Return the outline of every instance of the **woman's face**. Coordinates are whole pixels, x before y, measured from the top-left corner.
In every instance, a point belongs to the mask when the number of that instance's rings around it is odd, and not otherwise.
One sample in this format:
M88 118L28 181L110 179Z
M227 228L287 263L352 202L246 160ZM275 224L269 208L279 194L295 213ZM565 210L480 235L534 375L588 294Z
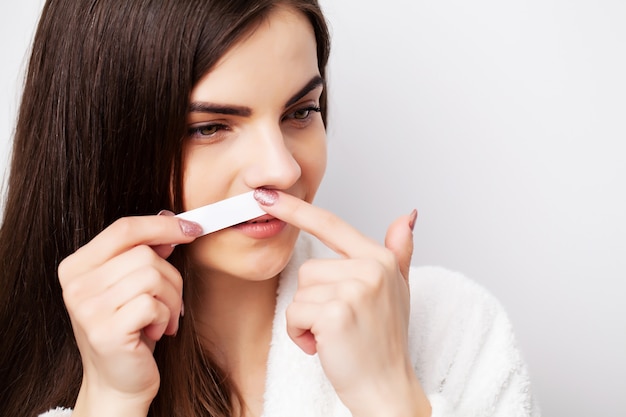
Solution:
M308 19L297 11L278 7L255 31L233 47L208 74L201 79L192 91L188 123L189 131L184 154L184 209L188 210L262 187L282 190L311 203L322 179L326 164L326 135L319 109L319 102L323 84L318 70L315 35ZM298 233L297 228L272 218L260 218L260 222L237 225L198 239L189 248L191 260L198 271L225 274L249 280L260 280L274 277L283 269L291 255Z

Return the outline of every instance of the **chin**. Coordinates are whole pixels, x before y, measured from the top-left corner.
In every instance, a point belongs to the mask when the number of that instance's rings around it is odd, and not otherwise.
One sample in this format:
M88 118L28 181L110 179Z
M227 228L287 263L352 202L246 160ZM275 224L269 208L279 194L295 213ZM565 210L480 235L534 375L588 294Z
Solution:
M291 258L299 232L295 227L289 226L281 235L268 239L252 239L240 236L236 231L227 231L207 236L211 239L200 239L190 245L190 254L196 269L214 276L219 275L242 279L248 281L262 281L272 279L281 273Z
M257 250L251 252L245 259L244 264L251 273L247 274L251 279L261 280L274 278L282 272L290 260L293 253L299 230L294 229L295 233L288 241L278 245L267 244Z

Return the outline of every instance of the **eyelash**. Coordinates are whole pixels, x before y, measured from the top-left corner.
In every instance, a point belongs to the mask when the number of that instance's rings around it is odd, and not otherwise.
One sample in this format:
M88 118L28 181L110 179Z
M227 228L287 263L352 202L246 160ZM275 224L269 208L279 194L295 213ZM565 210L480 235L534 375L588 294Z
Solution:
M290 118L299 122L307 122L309 121L311 117L311 113L314 112L320 113L322 109L318 106L312 105L299 109L298 109L290 113L283 118L283 120ZM296 113L300 113L302 112L306 112L306 115L302 118L297 118L295 117Z
M221 131L230 129L227 125L220 123L209 123L200 125L189 128L188 133L189 137L196 138L210 138L215 136ZM211 133L203 133L204 130L215 130Z
M201 139L213 138L222 131L226 131L230 129L228 125L221 123L208 123L195 126L189 128L188 133L189 137ZM281 121L289 120L299 126L295 127L305 127L312 120L312 113L320 113L322 109L318 106L310 105L294 111L284 116ZM298 113L307 113L303 117L299 118L295 116ZM213 133L202 133L208 129Z

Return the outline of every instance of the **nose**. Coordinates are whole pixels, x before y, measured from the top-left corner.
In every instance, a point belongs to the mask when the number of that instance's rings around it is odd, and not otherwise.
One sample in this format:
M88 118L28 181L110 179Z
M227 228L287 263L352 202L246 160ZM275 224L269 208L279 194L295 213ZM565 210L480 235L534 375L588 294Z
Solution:
M244 180L247 186L251 188L257 188L261 187L285 190L291 187L297 182L301 175L301 167L286 143L282 132L279 127L274 127L256 130L254 136L250 142L254 144L251 148L252 152L248 152L249 160L244 175Z

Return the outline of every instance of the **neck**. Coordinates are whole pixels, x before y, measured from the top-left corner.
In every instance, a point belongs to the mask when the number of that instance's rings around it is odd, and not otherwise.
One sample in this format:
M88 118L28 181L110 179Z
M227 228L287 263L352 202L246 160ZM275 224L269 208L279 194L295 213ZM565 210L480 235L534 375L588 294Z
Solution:
M261 281L251 281L229 276L211 274L203 282L205 284L198 295L194 314L201 337L217 354L222 366L236 379L241 370L246 373L258 369L264 372L271 338L278 282L278 277Z

